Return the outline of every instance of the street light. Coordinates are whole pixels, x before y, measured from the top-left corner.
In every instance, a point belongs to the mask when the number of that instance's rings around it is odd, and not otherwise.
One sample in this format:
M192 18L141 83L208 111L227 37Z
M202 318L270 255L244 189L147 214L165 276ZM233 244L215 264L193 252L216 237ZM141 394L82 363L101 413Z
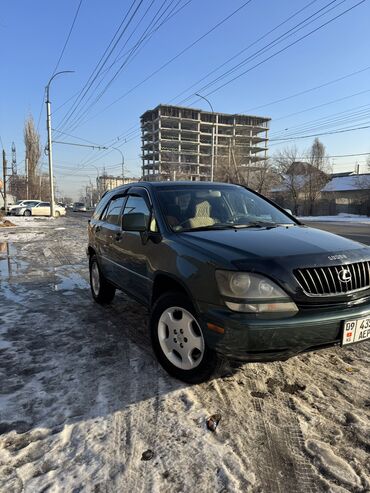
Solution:
M214 127L214 123L212 120L212 132L211 151L211 180L209 181L213 182L214 180L214 131L215 125ZM197 93L195 93L195 95L206 101L209 105L213 114L214 114L214 110L212 105L210 101L205 97ZM212 119L213 121L213 117L212 115Z
M52 149L51 119L51 115L49 95L49 91L50 85L53 79L57 76L64 73L71 73L75 71L61 71L54 74L50 79L46 87L46 98L47 120L48 144L48 153L49 169L50 191L50 216L54 218L54 191L53 172Z

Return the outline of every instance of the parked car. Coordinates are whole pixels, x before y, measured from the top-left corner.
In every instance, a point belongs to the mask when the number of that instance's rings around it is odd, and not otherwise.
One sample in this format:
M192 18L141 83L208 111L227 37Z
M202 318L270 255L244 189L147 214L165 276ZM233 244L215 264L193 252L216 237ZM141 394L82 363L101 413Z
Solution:
M240 186L205 182L144 182L120 187L106 193L96 208L88 227L88 249L91 291L97 303L111 303L117 288L123 291L150 309L150 330L153 349L162 366L172 375L187 382L199 382L209 378L217 367L219 361L226 358L242 361L259 361L282 360L302 352L335 345L347 346L370 338L370 247L320 230L307 227L274 203L255 192Z
M12 208L11 213L11 215L18 216L22 216L29 215L27 211L31 210L34 207L40 203L42 202L40 201L25 201L28 203L21 204L17 206Z
M29 205L32 207L31 203L32 204L40 202L40 200L34 199L29 199L25 200L18 200L12 205L8 205L7 209L7 213L10 215L14 215L13 214L14 209L16 209L20 207L24 207L28 205Z
M72 211L75 212L86 212L87 210L85 204L80 202L76 202L73 204L73 208Z
M39 202L38 204L33 207L29 207L24 211L24 215L27 216L50 216L51 211L50 210L50 202ZM54 213L55 217L63 216L67 213L66 212L65 208L61 207L56 204L54 204Z

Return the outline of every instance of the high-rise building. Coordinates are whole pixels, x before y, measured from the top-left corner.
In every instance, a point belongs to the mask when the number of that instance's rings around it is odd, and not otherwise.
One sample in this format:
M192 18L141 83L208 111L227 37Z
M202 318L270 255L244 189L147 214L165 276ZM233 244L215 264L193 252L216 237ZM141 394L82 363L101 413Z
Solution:
M142 171L144 180L167 180L186 179L200 181L210 180L212 163L216 175L217 167L228 161L242 169L248 169L255 168L259 162L266 160L267 156L268 129L270 118L238 114L228 114L205 111L198 109L166 105L159 105L155 109L146 111L141 117L142 143Z

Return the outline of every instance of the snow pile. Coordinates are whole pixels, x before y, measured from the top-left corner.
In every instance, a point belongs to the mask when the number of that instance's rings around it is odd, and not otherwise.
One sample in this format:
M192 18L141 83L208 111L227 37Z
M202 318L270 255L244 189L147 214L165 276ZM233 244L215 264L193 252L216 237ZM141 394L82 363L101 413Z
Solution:
M56 219L57 218L47 217L33 217L15 216L11 216L8 218L15 226L22 227L42 227L51 225Z
M370 216L341 213L337 214L339 215L329 216L301 216L297 218L302 221L323 222L347 222L365 224L370 224Z

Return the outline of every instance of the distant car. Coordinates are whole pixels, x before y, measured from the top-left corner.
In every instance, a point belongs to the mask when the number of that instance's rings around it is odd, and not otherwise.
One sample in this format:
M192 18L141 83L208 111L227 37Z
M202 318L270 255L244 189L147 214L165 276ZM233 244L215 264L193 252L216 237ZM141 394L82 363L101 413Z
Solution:
M40 203L42 202L40 201L27 201L27 204L20 205L12 208L11 213L11 215L18 216L25 216L30 214L26 213L26 211L28 211Z
M75 212L86 212L87 210L85 204L80 202L76 202L73 204L73 208L72 211Z
M27 216L50 216L50 202L39 202L38 204L33 207L29 207L24 211L24 215ZM55 217L63 216L67 213L66 212L65 208L61 207L56 204L54 204L54 213Z
M23 206L27 207L27 206L31 207L34 206L30 204L39 203L40 201L41 200L33 199L28 199L26 200L19 200L13 205L9 205L7 208L7 214L12 215L13 215L13 210Z

